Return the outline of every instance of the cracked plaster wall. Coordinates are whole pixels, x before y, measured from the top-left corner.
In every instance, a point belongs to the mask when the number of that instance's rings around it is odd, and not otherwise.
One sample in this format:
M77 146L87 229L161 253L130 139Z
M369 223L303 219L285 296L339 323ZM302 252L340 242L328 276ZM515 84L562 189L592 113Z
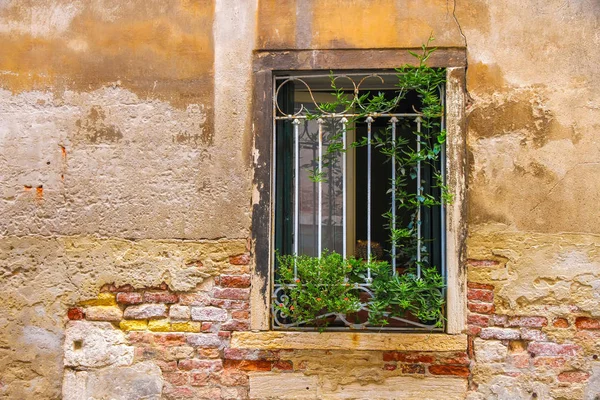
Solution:
M335 0L261 0L235 12L233 2L157 1L5 1L0 2L0 193L1 298L0 393L7 398L59 398L60 392L64 316L67 305L95 296L104 283L155 285L165 280L174 290L186 290L217 272L227 253L244 252L249 229L252 132L248 122L250 64L254 35L235 36L236 32L255 31L257 49L419 47L433 31L438 46L467 46L469 182L468 257L501 259L498 269L471 272L469 278L494 283L500 308L509 313L559 313L575 309L597 316L600 304L599 245L600 150L598 114L600 107L600 4L594 0L571 1L349 0L341 13ZM510 397L507 378L482 378L482 392L501 398ZM199 268L193 262L201 257L212 261Z

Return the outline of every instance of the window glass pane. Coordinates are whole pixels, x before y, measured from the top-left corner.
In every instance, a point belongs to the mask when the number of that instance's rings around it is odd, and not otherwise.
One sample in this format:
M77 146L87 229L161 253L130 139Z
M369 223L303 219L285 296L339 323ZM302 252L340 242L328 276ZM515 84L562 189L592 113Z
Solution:
M342 226L343 222L342 163L342 156L339 152L330 157L324 156L322 160L322 173L320 177L322 189L322 201L319 203L319 184L314 174L318 172L319 130L319 125L317 121L311 120L300 124L300 169L299 173L300 189L299 220L300 224L299 233L299 253L314 256L318 255L319 204L321 208L322 249L341 253L343 247ZM322 123L323 144L323 154L327 155L327 149L332 142L339 142L342 125L339 120L327 119Z

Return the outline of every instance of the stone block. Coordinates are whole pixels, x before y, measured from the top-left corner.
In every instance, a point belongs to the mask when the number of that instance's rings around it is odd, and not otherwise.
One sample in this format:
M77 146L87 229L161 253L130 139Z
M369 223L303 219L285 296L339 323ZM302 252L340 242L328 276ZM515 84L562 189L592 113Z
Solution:
M324 400L376 399L381 400L403 399L418 400L464 400L467 392L467 379L460 377L437 376L433 377L416 376L403 376L390 377L381 382L366 383L362 382L355 382L348 384L338 384L334 381L325 379L318 393L318 398ZM281 379L279 386L284 386L287 379ZM293 374L285 374L286 378ZM251 379L251 390L252 388L252 376Z
M282 376L282 373L268 373L252 373L249 377L250 399L265 399L272 398L275 394L278 399L285 400L290 399L315 400L319 398L318 393L318 376L307 376L301 373L288 373Z
M508 348L499 341L491 340L484 340L477 338L474 342L475 358L477 363L489 363L504 362L508 354Z
M106 399L117 400L160 400L163 386L162 374L160 368L150 361L138 363L130 366L114 366L92 371L82 371L78 372L68 371L65 377L63 387L63 399L70 400Z
M134 355L134 347L126 345L125 334L120 330L114 328L111 323L107 322L73 321L69 321L65 332L64 355L64 364L66 367L83 368L96 368L114 365L118 366L132 364Z

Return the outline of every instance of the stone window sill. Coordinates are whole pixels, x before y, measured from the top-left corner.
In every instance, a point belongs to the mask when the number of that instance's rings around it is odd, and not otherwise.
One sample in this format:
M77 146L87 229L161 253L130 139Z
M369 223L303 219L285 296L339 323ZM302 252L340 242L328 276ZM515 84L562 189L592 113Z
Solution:
M332 350L362 350L385 351L449 351L464 352L467 348L467 336L462 334L458 335L453 335L441 333L375 333L353 332L293 332L271 331L258 331L256 332L234 332L231 341L231 348L272 350L279 349Z

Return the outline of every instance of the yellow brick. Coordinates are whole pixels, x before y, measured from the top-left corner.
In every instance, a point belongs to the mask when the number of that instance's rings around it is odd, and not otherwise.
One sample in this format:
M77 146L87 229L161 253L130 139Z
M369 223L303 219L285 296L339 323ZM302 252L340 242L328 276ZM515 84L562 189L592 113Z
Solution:
M170 325L167 319L162 319L158 320L150 320L148 324L148 328L152 331L161 332L169 332L170 330Z
M89 306L113 306L117 305L115 297L115 294L109 293L100 293L96 299L87 300L79 303L80 305Z
M121 329L125 331L138 331L145 330L148 328L148 324L146 320L122 320L120 323L120 329Z
M171 331L176 332L201 332L201 323L199 322L181 322L177 323L172 323L171 326Z

